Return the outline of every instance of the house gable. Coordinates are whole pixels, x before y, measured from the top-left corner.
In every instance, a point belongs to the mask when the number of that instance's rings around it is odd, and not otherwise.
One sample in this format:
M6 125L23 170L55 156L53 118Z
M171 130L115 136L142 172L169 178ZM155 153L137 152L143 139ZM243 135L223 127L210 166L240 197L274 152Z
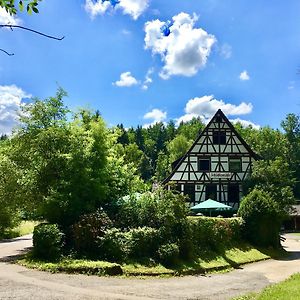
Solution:
M252 161L260 158L251 149L239 134L221 110L218 110L214 116L192 145L186 154L175 162L173 171L162 183L174 182L179 186L179 190L183 192L186 187L184 185L194 185L194 191L197 197L193 197L195 203L205 200L205 191L214 190L213 185L217 185L217 201L228 202L228 190L233 189L233 185L239 185L239 192L242 192L240 183L247 178L250 173ZM190 186L189 191L193 188Z

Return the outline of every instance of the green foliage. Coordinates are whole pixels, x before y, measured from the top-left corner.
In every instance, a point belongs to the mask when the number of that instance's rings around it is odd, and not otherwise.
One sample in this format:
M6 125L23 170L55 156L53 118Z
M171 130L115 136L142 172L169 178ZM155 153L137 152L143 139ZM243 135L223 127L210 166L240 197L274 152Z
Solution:
M125 242L124 233L120 230L116 228L111 228L113 229L108 229L103 237L99 237L97 241L99 249L99 253L100 257L106 260L111 261L123 261L126 257Z
M109 275L111 276L118 275L122 275L123 271L120 265L116 263L112 263L105 261L93 261L80 259L63 259L58 261L52 262L48 262L37 260L31 257L27 257L26 259L19 261L19 265L20 264L24 266L42 271L47 271L52 273L56 273L61 272L72 274L81 274L101 276L105 276Z
M116 219L118 225L123 228L134 228L146 226L159 229L167 233L172 233L176 236L176 231L180 232L180 228L186 221L186 217L187 209L185 203L185 198L181 195L170 192L162 189L159 189L154 192L147 192L143 194L134 194L129 197L125 197L119 201L119 213Z
M80 254L87 255L97 256L97 253L99 249L98 246L97 239L105 235L105 230L112 228L112 222L104 211L97 210L95 213L88 214L81 216L79 221L72 226L72 238L74 245L75 250Z
M157 252L160 243L159 230L149 227L141 227L137 228L130 229L125 235L126 242L126 252L128 258L138 260L144 258L154 258L156 252Z
M13 15L17 14L18 10L22 12L26 7L26 10L29 15L30 14L33 12L35 13L39 13L39 11L37 7L38 5L42 0L36 0L24 1L22 0L18 1L18 5L16 0L0 0L0 7L3 7L9 14Z
M283 213L288 211L291 205L294 204L295 200L293 193L293 188L295 183L295 179L293 178L293 174L288 163L282 158L278 157L274 160L270 161L261 160L253 163L253 170L251 178L244 183L245 191L248 192L255 187L268 193L279 206L282 210Z
M171 266L175 265L178 261L179 257L179 246L175 243L171 243L167 244L161 245L158 251L158 255L160 260L163 264L167 266Z
M14 227L20 223L20 217L18 213L18 212L12 210L11 208L3 206L0 206L0 239L4 238L9 237L9 235L8 231L12 230Z
M245 224L243 233L246 239L251 243L258 246L266 246L278 247L280 244L279 239L279 235L280 227L283 217L282 211L278 204L273 200L271 196L267 193L258 189L253 189L247 196L243 198L238 213L244 220Z
M0 237L3 237L8 229L12 229L14 227L19 223L20 219L20 215L18 211L20 191L18 188L22 189L20 188L18 180L20 175L14 163L5 155L0 152Z
M63 240L63 233L61 232L56 224L43 224L45 223L37 225L34 229L33 236L33 253L35 257L44 260L56 260L60 258L62 254Z
M202 217L190 217L189 220L190 229L189 234L189 238L193 244L194 255L198 255L204 251L210 250L217 251L224 248L234 244L241 240L241 230L243 223L242 218L230 218L222 219L218 218Z
M178 134L170 143L169 143L167 147L171 163L172 162L173 162L185 154L192 144L193 140L189 140L183 135Z

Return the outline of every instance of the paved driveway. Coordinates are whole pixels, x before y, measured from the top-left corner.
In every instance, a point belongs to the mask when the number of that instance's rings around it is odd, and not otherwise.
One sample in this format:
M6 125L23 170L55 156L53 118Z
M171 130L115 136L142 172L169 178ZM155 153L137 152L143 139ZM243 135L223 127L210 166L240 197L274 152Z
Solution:
M208 276L192 276L168 278L133 279L60 274L53 274L31 270L9 263L12 258L21 253L31 245L31 235L5 242L0 242L0 299L70 299L74 300L81 299L200 299L227 299L251 291L257 291L272 283L283 280L296 272L300 272L300 239L291 235L287 235L287 239L284 245L291 255L289 259L283 260L271 260L247 265L240 269L224 274L216 274Z

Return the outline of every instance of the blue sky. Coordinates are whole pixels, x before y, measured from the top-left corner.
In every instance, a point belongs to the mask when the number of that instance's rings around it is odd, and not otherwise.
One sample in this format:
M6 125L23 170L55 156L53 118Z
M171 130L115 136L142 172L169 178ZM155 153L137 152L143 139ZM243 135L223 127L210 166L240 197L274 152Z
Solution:
M64 41L49 40L25 31L1 29L1 48L16 55L10 57L0 52L0 132L8 132L15 123L16 109L30 96L44 98L55 94L58 84L70 94L65 103L72 109L84 106L94 110L98 108L109 126L123 123L126 127L151 124L156 121L187 120L199 115L205 122L220 107L231 120L248 121L256 125L278 127L288 112L299 114L300 94L300 76L296 73L300 65L300 0L285 1L275 0L271 2L261 1L205 0L121 0L114 8L109 1L73 0L43 0L39 6L40 14L29 16L23 13L18 15L18 20L10 18L0 10L0 20L2 24L15 22L57 36L65 36ZM170 34L166 36L161 32L161 26L170 19Z

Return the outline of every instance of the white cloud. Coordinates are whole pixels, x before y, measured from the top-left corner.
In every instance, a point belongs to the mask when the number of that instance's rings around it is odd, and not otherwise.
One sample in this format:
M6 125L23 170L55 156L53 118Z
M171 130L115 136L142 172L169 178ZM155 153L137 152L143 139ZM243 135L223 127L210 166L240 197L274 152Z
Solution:
M219 51L220 55L225 59L229 59L232 55L232 48L229 44L225 43L220 47Z
M143 118L153 120L151 123L144 124L143 127L146 128L159 122L163 122L167 117L167 112L164 112L158 109L153 109L153 110L145 114Z
M167 79L171 76L175 75L192 76L196 74L199 70L205 66L213 45L216 41L216 39L213 35L209 34L201 28L195 28L195 24L198 18L194 13L193 17L186 13L180 13L173 17L173 24L169 27L170 31L170 34L166 36L161 32L161 28L165 23L159 20L150 21L145 24L145 48L151 50L152 54L156 54L160 55L164 65L160 75L163 79Z
M245 81L249 80L250 78L250 77L247 71L245 70L242 72L241 72L239 76L240 80Z
M145 78L144 83L143 81L142 88L143 90L147 90L149 87L149 86L153 81L152 77L150 76L153 74L154 70L155 69L151 68L147 71Z
M120 80L117 81L112 84L115 85L119 87L130 87L138 84L138 83L137 79L132 76L131 73L132 72L125 72L120 75Z
M12 16L8 13L6 11L4 8L0 7L0 23L2 24L19 25L21 22L21 20L14 16Z
M260 125L259 125L247 120L243 120L239 118L235 119L231 119L230 122L232 122L234 124L239 123L244 127L248 127L250 126L257 130L260 129Z
M112 11L120 9L123 13L124 14L130 15L134 20L137 20L142 13L148 8L150 0L122 0L114 1L104 0L106 1L100 0L95 1L91 0L86 0L85 3L85 9L92 19L96 17L98 15L102 15L106 13L108 11Z
M103 2L100 0L95 2L91 0L87 0L85 1L85 5L84 7L86 11L90 16L93 20L97 15L102 15L108 10L112 7L111 6L110 2L107 1Z
M149 4L149 0L120 0L120 1L119 5L123 12L123 14L127 14L131 16L134 20L137 20L142 13L148 8Z
M25 92L20 88L14 85L8 86L0 86L0 134L7 134L11 133L13 127L18 124L19 118L18 113L20 112L20 108L23 104L22 103L22 99L31 98L31 96Z
M189 100L186 104L185 109L185 114L177 119L176 122L178 125L181 122L185 122L189 121L195 117L200 117L204 122L208 122L218 109L221 109L225 115L241 115L248 114L252 112L253 106L251 103L247 103L243 102L238 105L230 104L231 103L226 103L222 100L215 99L213 95L206 95L201 97L197 97Z

